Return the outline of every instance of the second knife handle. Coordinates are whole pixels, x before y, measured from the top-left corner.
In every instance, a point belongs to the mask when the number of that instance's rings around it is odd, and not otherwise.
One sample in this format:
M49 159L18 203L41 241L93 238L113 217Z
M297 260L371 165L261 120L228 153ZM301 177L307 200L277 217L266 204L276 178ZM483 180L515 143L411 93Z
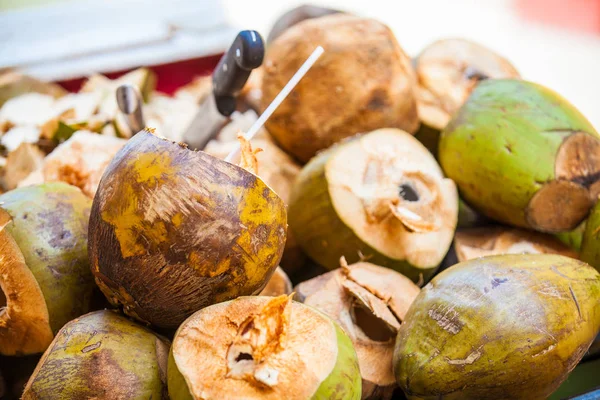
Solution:
M259 67L262 63L264 56L265 49L263 40L261 36L258 32L251 30L246 30L240 32L227 52L221 59L212 75L213 85L213 91L219 112L224 115L229 116L235 109L235 98L244 86L252 70Z

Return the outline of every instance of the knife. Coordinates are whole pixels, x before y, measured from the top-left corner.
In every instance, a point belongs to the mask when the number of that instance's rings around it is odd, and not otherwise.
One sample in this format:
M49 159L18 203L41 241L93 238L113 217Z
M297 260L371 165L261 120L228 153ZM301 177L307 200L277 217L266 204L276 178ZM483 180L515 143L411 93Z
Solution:
M183 140L192 148L203 149L206 145L230 119L230 115L236 110L237 104L236 98L248 79L252 70L258 68L263 62L265 50L263 39L257 31L246 30L239 33L228 50L221 59L212 75L213 92L202 103L196 115L183 135Z
M127 116L127 122L132 135L142 130L145 126L145 124L142 112L142 103L141 96L137 88L129 84L125 84L118 87L116 93L117 104L121 112Z

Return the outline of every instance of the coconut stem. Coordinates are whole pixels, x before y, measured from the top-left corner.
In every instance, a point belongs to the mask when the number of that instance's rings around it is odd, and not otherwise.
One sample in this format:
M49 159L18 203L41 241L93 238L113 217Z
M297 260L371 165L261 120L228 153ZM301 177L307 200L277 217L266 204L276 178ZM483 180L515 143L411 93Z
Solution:
M228 377L238 379L242 379L269 387L277 386L279 371L268 364L269 357L283 349L283 343L289 323L290 307L292 296L282 295L272 299L257 313L246 319L240 326L235 338L229 347L227 355Z

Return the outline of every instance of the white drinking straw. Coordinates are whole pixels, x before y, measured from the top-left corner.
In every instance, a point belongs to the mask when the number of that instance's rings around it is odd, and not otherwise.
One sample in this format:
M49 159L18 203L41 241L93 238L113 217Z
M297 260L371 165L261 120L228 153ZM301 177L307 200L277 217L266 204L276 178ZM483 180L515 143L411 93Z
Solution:
M289 94L322 54L325 50L319 45L298 70L257 120L244 135L245 140L251 140L260 129L266 121ZM240 148L238 143L234 149L228 155L225 159L225 161L230 162L239 154Z

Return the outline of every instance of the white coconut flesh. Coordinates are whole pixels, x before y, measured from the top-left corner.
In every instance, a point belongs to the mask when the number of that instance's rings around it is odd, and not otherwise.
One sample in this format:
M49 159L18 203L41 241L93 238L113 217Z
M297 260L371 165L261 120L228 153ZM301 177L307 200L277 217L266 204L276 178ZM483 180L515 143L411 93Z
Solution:
M274 297L245 297L208 307L195 314L180 327L173 342L172 352L176 366L184 378L192 396L197 399L309 399L333 370L337 360L338 348L336 329L331 320L310 308L290 300L288 296Z
M339 323L352 341L357 353L363 384L363 395L370 393L377 386L386 386L395 385L392 364L395 337L408 309L421 290L411 280L392 270L365 262L356 263L349 266L342 259L342 268L333 271L298 285L297 291L305 304L319 309Z
M518 78L519 74L516 70L507 60L490 50L476 43L461 39L449 39L435 42L424 50L417 58L416 69L418 80L417 96L419 117L423 122L432 127L441 130L446 126L452 116L465 101L479 81L489 78Z
M458 196L456 187L453 181L444 177L441 169L429 151L411 135L398 129L380 129L343 145L332 155L325 168L325 172L331 201L338 216L362 241L377 251L393 259L408 261L413 266L426 269L439 264L452 240L458 217Z
M577 253L567 247L553 237L540 233L518 229L505 228L501 227L488 227L484 228L478 228L457 232L455 238L455 249L459 263L465 261L480 257L503 254L558 254L574 258L578 258Z

